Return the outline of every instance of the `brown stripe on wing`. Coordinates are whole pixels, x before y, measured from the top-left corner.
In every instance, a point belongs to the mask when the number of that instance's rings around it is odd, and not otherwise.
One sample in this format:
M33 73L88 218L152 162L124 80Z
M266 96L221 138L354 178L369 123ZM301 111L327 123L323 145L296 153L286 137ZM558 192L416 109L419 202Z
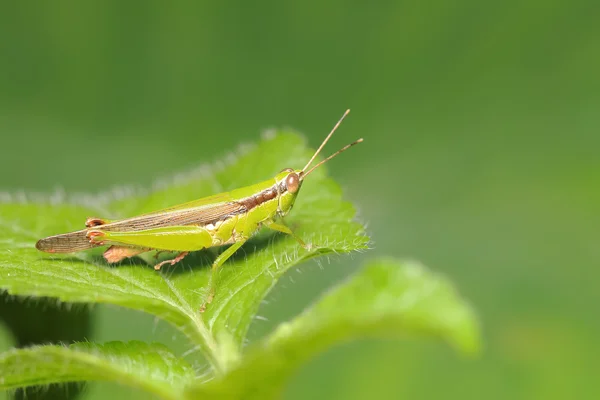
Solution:
M86 236L88 230L82 230L74 232L52 236L39 240L36 244L36 248L41 251L52 253L67 253L85 250L98 246L97 244L92 244Z
M246 207L242 204L237 202L230 202L207 206L148 214L119 221L103 225L99 229L106 231L135 231L155 228L169 226L204 225L224 219L232 215L238 214L246 211Z
M231 216L246 212L259 205L265 202L276 198L278 193L275 185L247 198L236 201L227 202L184 209L167 210L143 215L103 225L102 224L100 230L111 231L134 231L169 226L205 225L226 219Z

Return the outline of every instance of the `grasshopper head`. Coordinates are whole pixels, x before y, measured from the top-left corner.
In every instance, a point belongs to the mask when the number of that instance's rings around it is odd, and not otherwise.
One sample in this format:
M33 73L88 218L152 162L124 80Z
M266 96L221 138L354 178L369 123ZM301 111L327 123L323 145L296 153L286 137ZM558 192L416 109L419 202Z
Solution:
M286 215L292 208L298 193L302 184L302 178L303 171L286 168L275 177L280 194L279 199L279 212L281 216Z
M363 141L362 138L355 141L343 147L339 150L310 168L309 167L316 158L343 120L348 114L350 110L347 110L324 140L303 169L299 170L295 170L290 168L285 169L276 176L276 181L279 189L278 192L280 194L279 201L279 213L282 217L290 211L294 203L303 181L312 171L351 147Z

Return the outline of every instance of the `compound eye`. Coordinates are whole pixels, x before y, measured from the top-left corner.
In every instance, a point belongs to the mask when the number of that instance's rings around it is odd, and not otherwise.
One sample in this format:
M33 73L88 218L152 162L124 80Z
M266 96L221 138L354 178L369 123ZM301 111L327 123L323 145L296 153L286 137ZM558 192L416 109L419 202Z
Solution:
M294 173L291 173L286 177L285 182L287 190L291 193L296 193L299 189L299 183L300 183L298 174Z

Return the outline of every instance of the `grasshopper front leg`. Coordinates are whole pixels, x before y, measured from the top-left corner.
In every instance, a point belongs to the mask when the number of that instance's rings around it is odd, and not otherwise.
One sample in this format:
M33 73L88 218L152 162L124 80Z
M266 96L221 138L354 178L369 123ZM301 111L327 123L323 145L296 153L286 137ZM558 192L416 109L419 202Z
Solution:
M290 235L306 250L310 250L312 246L311 244L307 244L299 237L288 227L286 225L277 223L273 221L263 222L263 225L273 230Z

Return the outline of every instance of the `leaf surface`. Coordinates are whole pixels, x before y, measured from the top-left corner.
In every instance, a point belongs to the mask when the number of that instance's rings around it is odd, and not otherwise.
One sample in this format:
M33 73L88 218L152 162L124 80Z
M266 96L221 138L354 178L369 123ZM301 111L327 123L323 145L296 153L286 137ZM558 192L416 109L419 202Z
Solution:
M346 282L326 294L310 308L289 323L280 325L273 334L251 348L242 362L225 376L204 385L197 385L189 391L188 398L216 397L221 398L277 398L288 379L298 367L321 351L342 342L365 337L404 339L411 336L429 336L444 340L463 353L476 354L479 349L479 329L477 319L469 304L461 298L452 284L442 276L431 272L420 264L413 262L402 262L392 259L379 259L370 263L361 271Z
M111 381L141 389L165 399L180 399L184 388L194 380L194 371L185 361L175 356L163 345L137 342L111 342L101 345L86 343L79 343L69 346L49 345L11 350L0 355L0 389L5 390L28 386L81 381Z

